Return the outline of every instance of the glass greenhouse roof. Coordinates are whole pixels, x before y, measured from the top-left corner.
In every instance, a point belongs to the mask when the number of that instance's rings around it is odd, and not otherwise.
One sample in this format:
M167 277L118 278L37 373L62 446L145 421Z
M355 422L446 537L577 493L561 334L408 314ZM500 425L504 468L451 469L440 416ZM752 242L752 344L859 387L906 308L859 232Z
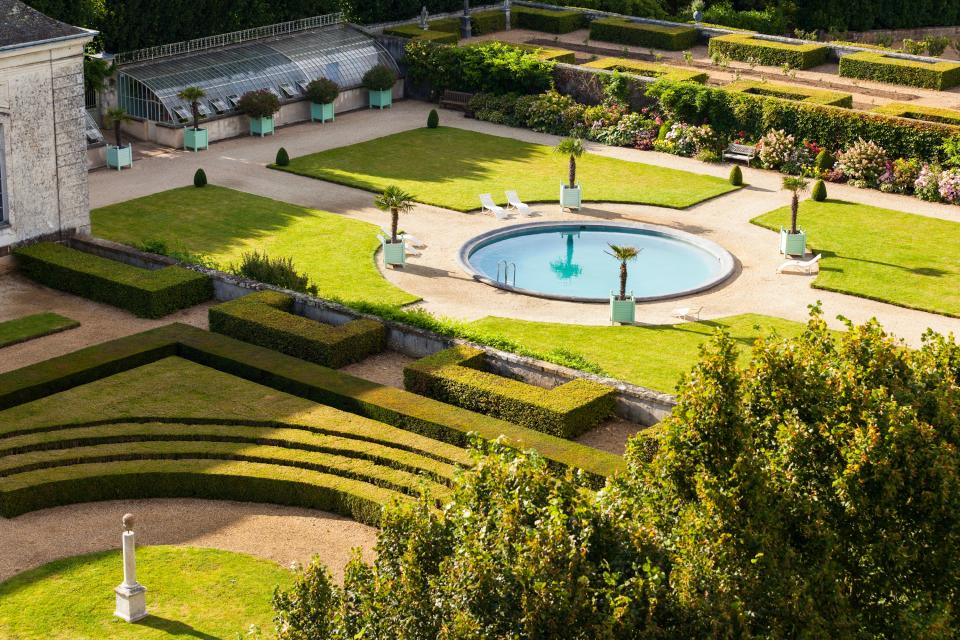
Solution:
M249 91L264 89L270 90L286 101L302 99L305 84L320 77L330 78L344 89L359 87L366 71L380 63L397 70L396 62L373 38L347 25L342 24L210 50L157 59L121 67L118 79L119 104L132 115L156 121L178 122L190 117L190 105L176 96L187 86L200 86L207 94L201 103L201 112L220 114L235 110L238 97Z

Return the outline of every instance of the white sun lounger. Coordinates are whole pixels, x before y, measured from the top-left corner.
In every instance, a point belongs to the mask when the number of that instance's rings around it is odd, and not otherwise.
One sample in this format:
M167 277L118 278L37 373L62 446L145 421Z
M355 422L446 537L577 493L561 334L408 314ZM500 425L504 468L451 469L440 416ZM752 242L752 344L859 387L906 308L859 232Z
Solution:
M505 193L509 207L513 208L523 215L530 216L535 213L529 205L521 201L516 191L506 191Z
M671 311L671 316L680 319L687 319L699 321L703 306L695 308L689 307L678 308Z
M482 206L482 211L490 211L500 220L507 219L509 215L505 208L498 205L493 202L491 194L487 193L479 196Z
M819 272L819 262L821 258L821 253L808 260L787 260L780 265L777 270L778 275L788 272L811 275Z

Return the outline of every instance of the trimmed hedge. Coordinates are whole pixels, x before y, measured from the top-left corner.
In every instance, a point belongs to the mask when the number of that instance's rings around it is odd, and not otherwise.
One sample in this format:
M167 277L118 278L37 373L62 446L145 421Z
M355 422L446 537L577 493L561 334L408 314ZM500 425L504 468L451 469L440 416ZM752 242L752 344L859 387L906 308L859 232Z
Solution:
M43 312L0 322L0 348L6 347L53 334L69 330L80 326L79 322L52 312Z
M960 63L949 61L930 63L892 57L881 53L861 52L840 57L839 76L939 90L945 90L960 84Z
M293 297L277 292L261 291L209 308L209 330L325 366L336 368L360 361L373 354L383 351L386 344L386 328L382 323L371 319L359 319L337 326L329 325L291 313Z
M592 21L590 25L590 38L595 40L674 51L678 51L692 48L697 44L698 36L698 30L692 27L649 24L631 21L625 18L615 18L611 17Z
M508 447L537 450L555 469L580 468L594 487L602 486L606 478L625 469L622 457L449 405L395 388L384 386L260 347L179 323L173 324L101 344L0 375L0 410L28 402L171 356L176 356L300 397L424 436L462 447L468 444L471 433L490 441L501 437Z
M384 34L390 36L394 36L424 41L432 41L441 44L456 44L459 40L459 33L436 30L431 26L430 30L424 31L416 24L406 24L397 26L386 28Z
M495 42L504 46L511 47L522 51L536 53L540 60L558 63L576 64L575 52L566 49L494 40L474 42L467 46L479 46L488 45Z
M709 53L711 57L718 54L738 61L751 62L766 66L781 66L786 64L795 69L807 69L826 63L830 50L829 46L817 43L799 44L784 43L776 41L760 39L752 35L738 34L713 37L709 41Z
M16 249L14 253L19 270L32 279L47 286L130 311L139 317L160 318L178 310L191 307L210 299L213 294L213 284L207 276L176 266L171 266L155 270L143 269L52 243L38 243Z
M676 82L687 82L706 83L709 77L707 73L675 67L664 64L646 62L624 58L614 58L604 58L580 65L585 68L595 68L639 75Z
M899 103L895 102L873 108L872 112L914 120L939 123L956 126L960 126L960 110L932 107L907 103Z
M576 379L550 390L483 371L485 351L465 346L456 346L424 358L404 368L405 387L410 391L563 438L571 438L586 432L613 414L615 390L611 388L588 380Z
M511 23L520 28L556 34L566 34L582 28L586 26L586 18L583 12L576 10L550 10L521 6L513 6L511 10Z
M847 108L853 108L853 99L851 94L816 89L795 85L786 85L782 84L747 80L739 80L722 87L728 91L745 93L801 102L829 105Z

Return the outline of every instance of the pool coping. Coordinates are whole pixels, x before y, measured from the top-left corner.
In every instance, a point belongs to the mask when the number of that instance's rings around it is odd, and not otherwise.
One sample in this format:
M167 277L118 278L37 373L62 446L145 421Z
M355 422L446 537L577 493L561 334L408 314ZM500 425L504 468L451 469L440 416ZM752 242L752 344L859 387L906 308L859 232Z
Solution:
M736 269L736 260L730 252L719 244L711 240L666 226L639 222L586 221L578 222L550 221L539 221L512 225L485 232L473 237L462 245L456 257L461 270L478 282L506 291L539 298L573 302L592 303L608 303L611 297L591 298L548 293L516 287L490 278L476 269L470 262L470 256L477 249L501 237L510 237L526 230L556 227L578 227L582 230L588 228L618 228L635 230L650 231L690 244L716 257L720 264L720 275L697 287L661 295L634 297L635 302L651 302L681 298L710 290L724 283L732 277Z

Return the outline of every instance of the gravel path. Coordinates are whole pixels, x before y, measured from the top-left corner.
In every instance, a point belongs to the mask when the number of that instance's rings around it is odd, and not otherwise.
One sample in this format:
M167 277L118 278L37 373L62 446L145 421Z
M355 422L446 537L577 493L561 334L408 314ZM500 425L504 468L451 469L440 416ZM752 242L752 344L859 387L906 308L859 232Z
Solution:
M288 566L293 562L307 563L314 554L319 554L338 582L342 581L343 569L353 548L360 547L365 560L372 561L378 530L344 517L320 511L263 504L185 499L155 499L86 503L36 511L11 519L0 519L0 582L19 573L65 557L119 548L122 515L128 512L135 514L139 545L176 545L214 548L250 554Z

